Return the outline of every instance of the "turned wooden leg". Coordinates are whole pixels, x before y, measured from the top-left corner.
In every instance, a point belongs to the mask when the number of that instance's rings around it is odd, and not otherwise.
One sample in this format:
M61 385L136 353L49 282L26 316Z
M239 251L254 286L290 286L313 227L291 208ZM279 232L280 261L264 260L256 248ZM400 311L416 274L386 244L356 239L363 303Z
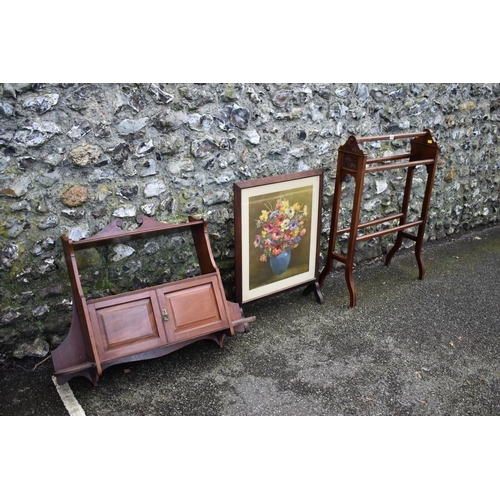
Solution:
M415 255L417 262L419 270L419 280L423 280L425 273L425 265L422 257L423 239L423 227L420 227L418 235L415 250Z
M397 235L396 240L393 246L389 252L388 253L385 260L385 265L388 266L396 252L398 251L402 244L403 239L403 235L400 231Z
M348 288L350 296L350 306L351 308L355 307L356 303L356 291L354 282L353 277L353 271L352 267L347 267L346 265L345 272L345 278Z

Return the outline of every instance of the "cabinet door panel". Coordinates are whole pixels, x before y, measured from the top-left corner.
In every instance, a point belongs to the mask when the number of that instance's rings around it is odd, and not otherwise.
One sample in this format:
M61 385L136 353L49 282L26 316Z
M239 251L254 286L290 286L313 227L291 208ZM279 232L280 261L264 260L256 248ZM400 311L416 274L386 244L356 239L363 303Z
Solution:
M155 294L150 292L146 292L120 297L112 297L94 302L88 305L89 312L96 339L96 343L101 360L109 360L162 346L166 342L165 333L162 328L158 328L157 319L160 315Z
M222 297L217 282L214 278L198 279L188 286L164 288L158 291L158 297L161 308L167 310L168 318L164 323L169 342L181 341L211 332L228 328L228 320L223 305Z

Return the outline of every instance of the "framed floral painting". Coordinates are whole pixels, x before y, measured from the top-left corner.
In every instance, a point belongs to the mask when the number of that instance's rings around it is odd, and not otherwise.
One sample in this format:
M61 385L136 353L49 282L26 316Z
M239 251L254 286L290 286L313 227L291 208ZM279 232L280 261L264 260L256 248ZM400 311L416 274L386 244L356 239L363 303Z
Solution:
M323 169L317 169L234 183L234 191L236 271L235 277L237 301L242 304L294 287L315 282L317 277L320 233L323 180Z

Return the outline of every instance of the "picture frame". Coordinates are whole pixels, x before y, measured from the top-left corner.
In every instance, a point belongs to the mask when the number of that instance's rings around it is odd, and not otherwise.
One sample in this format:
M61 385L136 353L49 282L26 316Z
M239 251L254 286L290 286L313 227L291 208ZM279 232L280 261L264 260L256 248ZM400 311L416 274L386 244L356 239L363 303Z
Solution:
M234 183L235 282L236 290L236 300L240 305L296 287L306 285L315 292L318 302L323 302L317 283L318 272L324 173L323 169L310 170L273 176Z

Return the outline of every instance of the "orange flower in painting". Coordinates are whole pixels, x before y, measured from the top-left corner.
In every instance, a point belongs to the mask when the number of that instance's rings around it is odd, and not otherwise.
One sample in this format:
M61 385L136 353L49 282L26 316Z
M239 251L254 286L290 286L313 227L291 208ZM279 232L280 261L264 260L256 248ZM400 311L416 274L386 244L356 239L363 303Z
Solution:
M272 250L272 254L275 256L279 255L282 252L283 248L281 244L277 244L273 246Z

